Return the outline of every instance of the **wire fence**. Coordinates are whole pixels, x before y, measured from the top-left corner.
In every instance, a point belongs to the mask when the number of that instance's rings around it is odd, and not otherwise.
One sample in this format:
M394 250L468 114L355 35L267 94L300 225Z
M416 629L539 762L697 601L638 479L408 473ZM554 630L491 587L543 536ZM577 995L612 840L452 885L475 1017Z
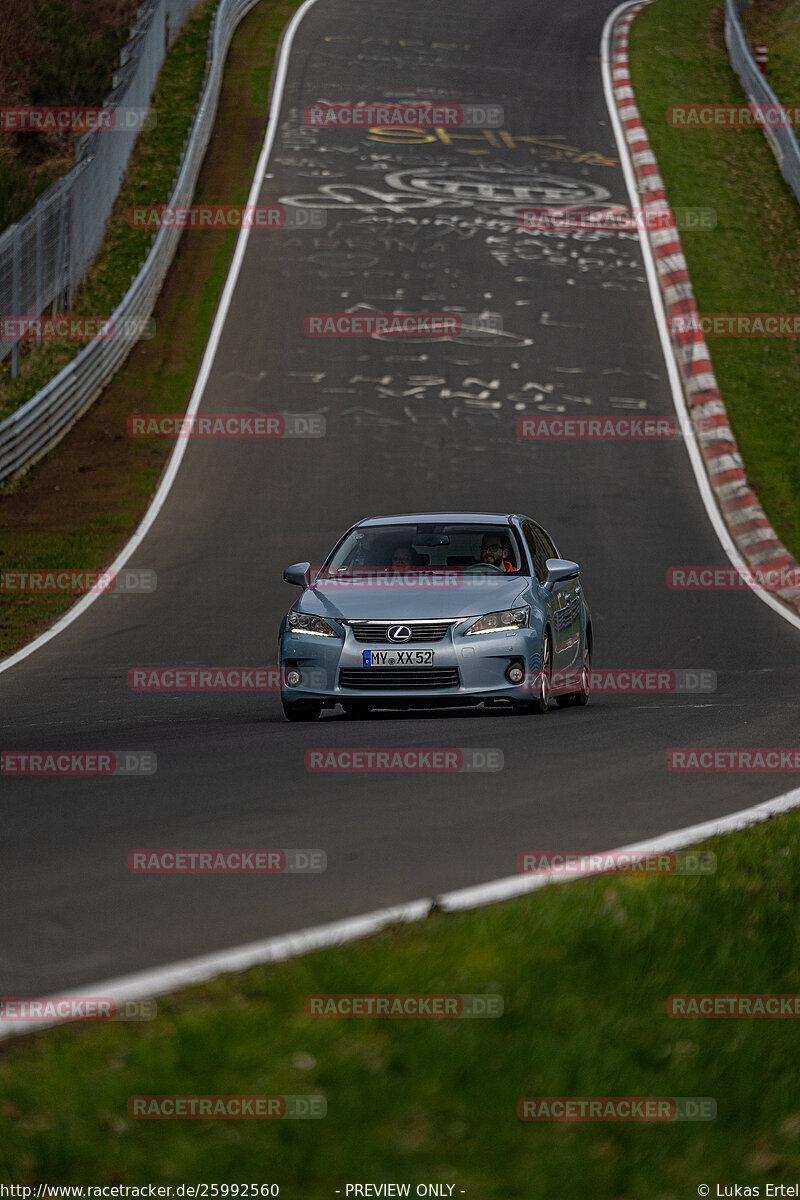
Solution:
M780 107L780 101L762 74L752 55L738 15L749 7L749 0L725 0L725 39L731 63L750 101L761 108L775 109ZM796 197L800 202L800 146L791 125L761 123L763 132L771 148L783 175Z
M95 338L30 400L0 424L0 482L19 475L57 443L80 416L94 402L137 341L150 316L180 238L181 227L160 227L140 271L109 320L113 334ZM189 204L211 135L221 88L225 56L237 24L259 0L220 0L210 32L203 85L168 203L175 206ZM187 11L193 6L186 0L183 5ZM173 0L167 11L176 12Z
M135 115L147 110L166 51L199 0L149 0L141 6L113 80L113 89L102 106L113 114L113 129L100 129L84 134L77 143L75 166L51 185L19 221L0 234L0 314L7 316L40 316L52 303L54 313L69 305L72 292L80 285L101 245L107 223L122 182L139 128ZM16 375L18 339L0 335L0 361L14 350L13 371Z

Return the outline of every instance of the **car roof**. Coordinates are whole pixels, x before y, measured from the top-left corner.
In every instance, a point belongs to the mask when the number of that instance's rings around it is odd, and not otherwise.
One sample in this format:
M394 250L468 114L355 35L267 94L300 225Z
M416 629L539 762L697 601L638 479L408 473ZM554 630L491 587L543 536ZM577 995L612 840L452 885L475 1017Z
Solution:
M378 525L430 523L443 524L472 523L507 523L513 519L526 519L517 514L460 511L450 512L424 512L400 514L367 518L357 523L357 527Z

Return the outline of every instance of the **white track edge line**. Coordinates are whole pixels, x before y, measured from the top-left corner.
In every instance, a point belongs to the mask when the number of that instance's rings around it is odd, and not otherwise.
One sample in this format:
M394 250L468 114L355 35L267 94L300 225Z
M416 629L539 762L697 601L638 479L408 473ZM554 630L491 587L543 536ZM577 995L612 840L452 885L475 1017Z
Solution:
M774 611L800 631L800 616L793 613L767 591L751 583L751 572L732 539L718 507L706 472L705 465L695 440L690 434L691 421L686 404L682 383L667 332L667 322L651 245L645 231L639 238L657 327L680 428L687 432L683 439L694 473L700 495L712 526L725 552L732 564L744 577L750 590ZM611 74L610 42L613 28L618 18L626 11L638 5L641 0L626 0L609 14L604 26L601 43L601 69L606 102L619 152L624 176L632 207L635 211L640 201L627 143L617 109Z
M588 871L578 876L550 872L539 875L521 874L441 894L432 900L425 898L215 952L73 989L52 994L52 998L106 998L118 1005L131 1000L146 1000L259 965L285 961L320 949L336 947L377 933L388 926L425 920L435 908L448 913L478 908L496 902L520 897L552 883L567 883L605 873L601 871ZM679 849L706 839L742 829L800 807L800 787L759 804L721 818L716 818L644 841L612 850L594 852L597 856L656 853ZM0 1019L0 1040L70 1022L57 1020L21 1022Z
M244 256L251 228L245 225L241 227L200 368L185 415L192 416L197 412L212 368ZM264 181L265 171L276 135L290 52L296 30L306 12L315 4L317 0L305 0L285 30L280 51L265 136L247 201L248 206L255 206ZM188 439L178 439L147 512L135 532L106 571L109 575L118 573L142 542L154 523L166 501L177 474L188 445ZM49 629L0 663L0 674L21 662L66 629L92 605L103 592L89 592Z

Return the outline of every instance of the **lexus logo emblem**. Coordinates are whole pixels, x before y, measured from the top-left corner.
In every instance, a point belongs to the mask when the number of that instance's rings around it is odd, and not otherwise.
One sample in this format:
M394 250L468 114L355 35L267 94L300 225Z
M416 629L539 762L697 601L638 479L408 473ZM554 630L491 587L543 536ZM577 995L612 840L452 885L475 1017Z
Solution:
M405 643L410 640L412 635L412 631L408 626L402 625L395 625L387 629L386 636L388 641Z

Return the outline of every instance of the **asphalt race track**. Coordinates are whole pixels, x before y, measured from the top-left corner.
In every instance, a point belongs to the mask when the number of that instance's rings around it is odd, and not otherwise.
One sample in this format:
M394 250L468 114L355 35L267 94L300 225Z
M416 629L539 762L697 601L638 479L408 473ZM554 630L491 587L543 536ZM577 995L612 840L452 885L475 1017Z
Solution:
M438 0L318 0L297 31L276 142L259 202L325 210L325 228L252 232L201 412L322 413L328 433L321 438L192 441L163 511L128 566L156 570L159 586L150 596L103 596L69 629L0 677L4 750L148 750L158 755L155 775L129 778L2 778L0 992L24 996L79 985L513 873L520 851L594 851L619 846L752 805L794 786L788 774L674 774L665 765L670 746L792 746L799 718L800 634L749 592L673 592L665 575L674 564L728 564L698 495L682 442L516 441L515 421L529 414L675 415L636 236L519 232L516 208L579 199L628 203L601 82L600 39L609 5L589 2ZM336 709L316 724L288 725L276 693L135 693L126 684L132 666L272 666L279 620L298 593L280 579L284 565L305 558L317 564L339 533L361 516L460 508L529 513L551 531L562 553L579 561L594 616L595 666L704 669L718 673L714 693L596 695L587 709L552 710L543 718L472 709L346 718ZM502 131L464 129L408 135L309 129L302 114L313 101L411 99L503 106ZM329 868L319 875L135 876L126 869L130 850L149 847L324 848ZM503 332L450 340L313 339L303 334L305 314L351 310L433 312L449 309L500 315ZM303 763L307 747L497 747L505 769L493 774L308 774Z

